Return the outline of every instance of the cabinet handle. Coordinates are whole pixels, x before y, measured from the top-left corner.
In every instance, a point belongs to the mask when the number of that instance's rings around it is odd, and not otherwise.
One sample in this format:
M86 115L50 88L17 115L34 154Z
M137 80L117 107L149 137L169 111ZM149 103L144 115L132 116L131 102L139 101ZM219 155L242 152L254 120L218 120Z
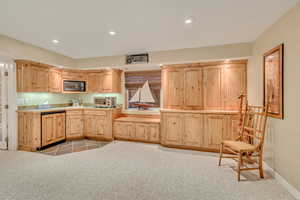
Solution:
M175 123L177 122L173 122L173 125L177 124Z

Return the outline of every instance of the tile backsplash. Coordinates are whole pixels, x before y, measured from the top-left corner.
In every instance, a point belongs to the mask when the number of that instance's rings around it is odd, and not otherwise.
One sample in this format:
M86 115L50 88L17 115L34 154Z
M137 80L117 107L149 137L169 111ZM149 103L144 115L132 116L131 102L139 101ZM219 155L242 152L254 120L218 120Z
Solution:
M91 94L69 94L49 93L17 93L17 102L18 106L25 106L36 105L45 103L52 104L62 104L71 103L72 98L73 99L77 99L81 98L83 101L83 103L93 103L94 101L94 97L107 97L105 96L112 97L117 97L117 104L122 104L123 100L123 98L121 94L113 93L101 94L103 93Z
M123 104L123 96L121 94L115 93L96 93L92 94L76 94L77 96L77 98L81 98L83 101L83 103L94 103L94 97L116 97L117 99L117 104Z

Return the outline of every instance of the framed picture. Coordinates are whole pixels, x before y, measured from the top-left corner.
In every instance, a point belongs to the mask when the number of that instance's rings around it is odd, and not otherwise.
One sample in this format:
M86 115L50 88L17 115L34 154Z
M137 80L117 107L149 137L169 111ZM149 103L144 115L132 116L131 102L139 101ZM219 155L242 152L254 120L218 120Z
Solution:
M269 107L268 111L268 115L275 118L283 119L284 113L283 114L284 109L283 102L283 67L284 45L282 44L269 51L264 54L263 59L264 67L263 65L264 91L264 105L268 105Z

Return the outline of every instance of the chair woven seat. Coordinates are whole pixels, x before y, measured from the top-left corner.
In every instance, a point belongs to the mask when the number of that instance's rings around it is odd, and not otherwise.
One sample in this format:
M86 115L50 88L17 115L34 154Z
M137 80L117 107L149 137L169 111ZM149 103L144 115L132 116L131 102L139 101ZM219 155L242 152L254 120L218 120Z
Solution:
M251 152L255 151L256 147L256 146L243 142L239 141L226 140L224 141L223 142L224 145L229 147L234 150L240 152Z

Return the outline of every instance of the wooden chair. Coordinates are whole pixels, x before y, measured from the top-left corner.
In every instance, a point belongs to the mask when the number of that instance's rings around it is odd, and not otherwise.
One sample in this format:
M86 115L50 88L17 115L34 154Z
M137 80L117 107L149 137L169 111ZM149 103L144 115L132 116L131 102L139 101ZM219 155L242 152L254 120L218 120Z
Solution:
M222 158L231 158L237 161L238 181L240 181L240 172L244 170L259 170L260 176L262 178L264 178L263 169L263 150L265 134L266 125L267 117L267 107L253 106L247 106L244 112L242 125L239 136L236 140L225 140L221 142L219 165L220 167ZM223 156L224 151L234 154L230 156ZM247 164L256 166L249 167L248 168Z

